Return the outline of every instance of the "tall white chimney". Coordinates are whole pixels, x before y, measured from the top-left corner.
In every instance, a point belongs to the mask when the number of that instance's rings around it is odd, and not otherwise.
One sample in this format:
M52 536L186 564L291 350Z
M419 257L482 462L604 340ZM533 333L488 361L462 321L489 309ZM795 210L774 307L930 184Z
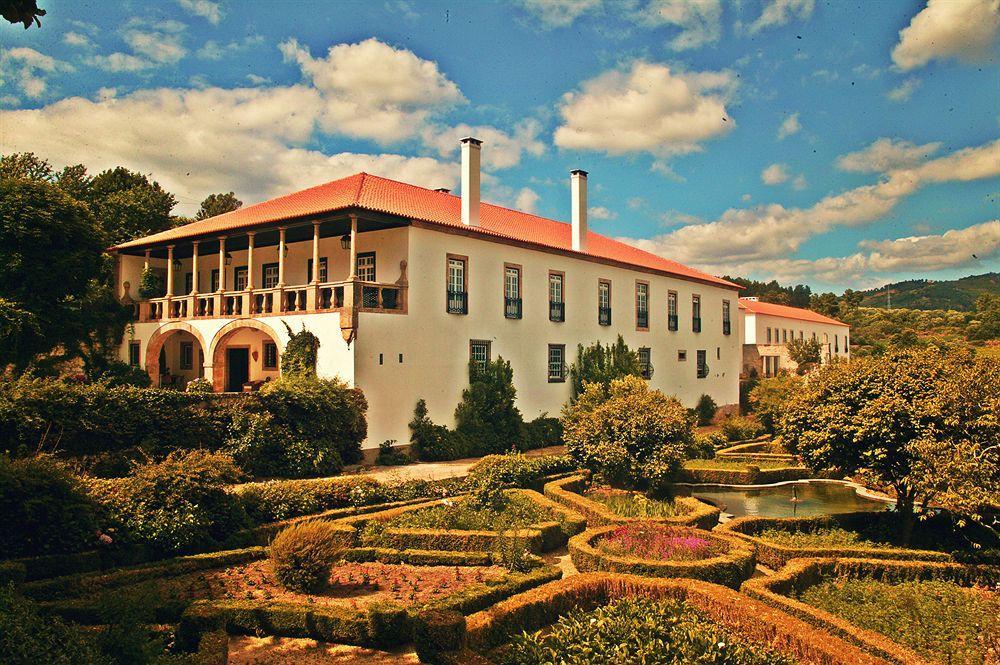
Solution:
M572 250L586 253L587 249L588 226L587 219L587 172L580 169L571 170L572 224Z
M481 179L480 166L482 141L471 137L461 139L462 164L461 207L462 223L467 226L476 227L480 226L480 183Z

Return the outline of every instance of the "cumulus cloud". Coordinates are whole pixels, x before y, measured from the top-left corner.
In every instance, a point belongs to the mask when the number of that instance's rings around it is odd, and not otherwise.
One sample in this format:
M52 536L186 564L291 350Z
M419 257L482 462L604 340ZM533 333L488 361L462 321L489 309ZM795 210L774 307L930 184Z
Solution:
M539 157L545 150L545 143L538 138L542 127L536 119L526 119L515 125L511 134L492 126L474 126L463 124L452 126L431 126L424 129L421 135L424 144L434 150L442 157L450 157L459 151L461 138L472 136L484 142L482 157L484 168L491 170L510 168L519 164L524 153Z
M89 37L83 34L73 31L68 31L63 37L63 43L64 43L70 46L81 47L88 47L93 46L93 44Z
M606 220L612 220L618 217L617 213L603 206L599 206L595 207L589 207L588 212L589 216L595 219Z
M39 98L47 91L47 77L55 73L73 71L73 66L28 47L17 47L0 52L0 85L6 84L6 77L9 73L13 73L13 80L23 93L30 98Z
M777 185L786 182L790 176L787 171L787 167L783 164L775 163L762 170L761 179L764 184L769 185Z
M537 204L541 197L533 190L527 187L523 187L518 193L515 202L515 209L525 212L533 213L537 213Z
M224 57L238 52L259 44L263 43L264 39L262 35L251 35L241 40L236 40L223 44L213 40L209 40L196 52L199 58L210 60L218 60Z
M927 4L899 34L899 41L892 52L892 60L900 70L907 71L923 66L933 59L956 59L967 62L984 61L994 52L994 45L1000 32L1000 0L928 0Z
M123 40L131 49L130 53L119 51L108 54L95 55L84 60L88 65L113 73L141 71L164 65L175 64L187 55L187 50L183 43L183 33L186 28L185 24L172 20L153 22L142 19L133 19L124 24L121 34Z
M725 108L726 98L733 88L735 78L728 72L676 73L666 65L638 60L626 68L609 71L583 83L579 90L565 93L560 108L562 123L555 132L555 144L562 148L599 150L612 154L647 152L660 157L700 151L702 142L728 132L734 125Z
M891 101L902 103L908 101L921 84L920 78L912 77L905 80L897 86L893 88L886 93L886 97Z
M634 15L638 23L649 27L672 26L679 28L679 33L668 42L668 46L676 52L700 47L718 41L721 36L721 19L722 9L720 0L653 0Z
M320 94L323 104L321 123L326 130L357 138L373 139L381 143L398 141L419 133L433 113L466 101L457 86L440 71L435 62L421 59L409 50L395 48L373 38L354 44L340 44L332 46L324 58L315 58L294 39L281 43L280 48L286 61L297 63L305 77Z
M604 0L519 0L519 4L529 13L540 22L541 26L545 28L557 28L569 26L580 17L601 8Z
M777 134L777 138L780 140L797 133L802 129L799 122L799 113L795 112L784 119L779 128Z
M220 4L209 0L178 0L179 5L191 14L204 18L211 24L216 25L221 21L223 14Z
M868 173L881 173L899 169L913 168L926 160L940 150L942 143L936 142L920 145L904 140L883 137L878 139L864 149L840 156L836 163L838 168L845 171Z
M756 20L747 27L747 33L755 34L766 28L782 26L796 19L804 20L809 18L814 10L814 0L769 0L765 5L761 14Z

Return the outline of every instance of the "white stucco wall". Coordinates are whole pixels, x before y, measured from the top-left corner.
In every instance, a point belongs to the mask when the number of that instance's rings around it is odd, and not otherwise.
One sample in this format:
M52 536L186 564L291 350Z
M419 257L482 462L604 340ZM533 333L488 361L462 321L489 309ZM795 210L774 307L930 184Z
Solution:
M788 339L803 337L810 340L814 334L822 346L822 362L827 362L834 358L849 358L849 326L818 323L785 317L747 312L745 316L745 344L755 347L755 352L746 354L745 364L756 366L759 372L763 370L758 357L765 356L779 356L779 369L795 370L797 366L789 357L782 330L788 330ZM771 328L771 343L768 342L767 328Z

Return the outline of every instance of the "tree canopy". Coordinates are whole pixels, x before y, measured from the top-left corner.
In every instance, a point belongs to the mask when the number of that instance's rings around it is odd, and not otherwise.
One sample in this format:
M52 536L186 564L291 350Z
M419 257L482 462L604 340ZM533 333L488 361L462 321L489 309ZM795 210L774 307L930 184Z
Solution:
M599 341L585 348L581 343L577 351L577 360L569 369L572 399L583 393L586 384L594 383L602 385L606 389L612 381L627 376L641 376L641 369L638 354L627 346L620 334L614 344L603 345Z
M236 197L234 192L222 193L211 194L203 200L200 207L195 216L195 220L200 220L205 219L225 213L237 210L242 207L243 202Z

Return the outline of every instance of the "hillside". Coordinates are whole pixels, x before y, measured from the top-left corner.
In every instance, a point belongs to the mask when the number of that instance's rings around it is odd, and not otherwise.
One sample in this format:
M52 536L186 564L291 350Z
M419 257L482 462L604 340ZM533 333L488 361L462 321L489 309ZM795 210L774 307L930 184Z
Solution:
M946 309L964 311L971 311L975 309L975 300L983 291L1000 295L1000 273L994 272L947 281L925 280L912 280L894 283L880 288L862 292L863 298L860 304L866 307L885 307L887 302L886 289L890 290L892 307L926 310Z

